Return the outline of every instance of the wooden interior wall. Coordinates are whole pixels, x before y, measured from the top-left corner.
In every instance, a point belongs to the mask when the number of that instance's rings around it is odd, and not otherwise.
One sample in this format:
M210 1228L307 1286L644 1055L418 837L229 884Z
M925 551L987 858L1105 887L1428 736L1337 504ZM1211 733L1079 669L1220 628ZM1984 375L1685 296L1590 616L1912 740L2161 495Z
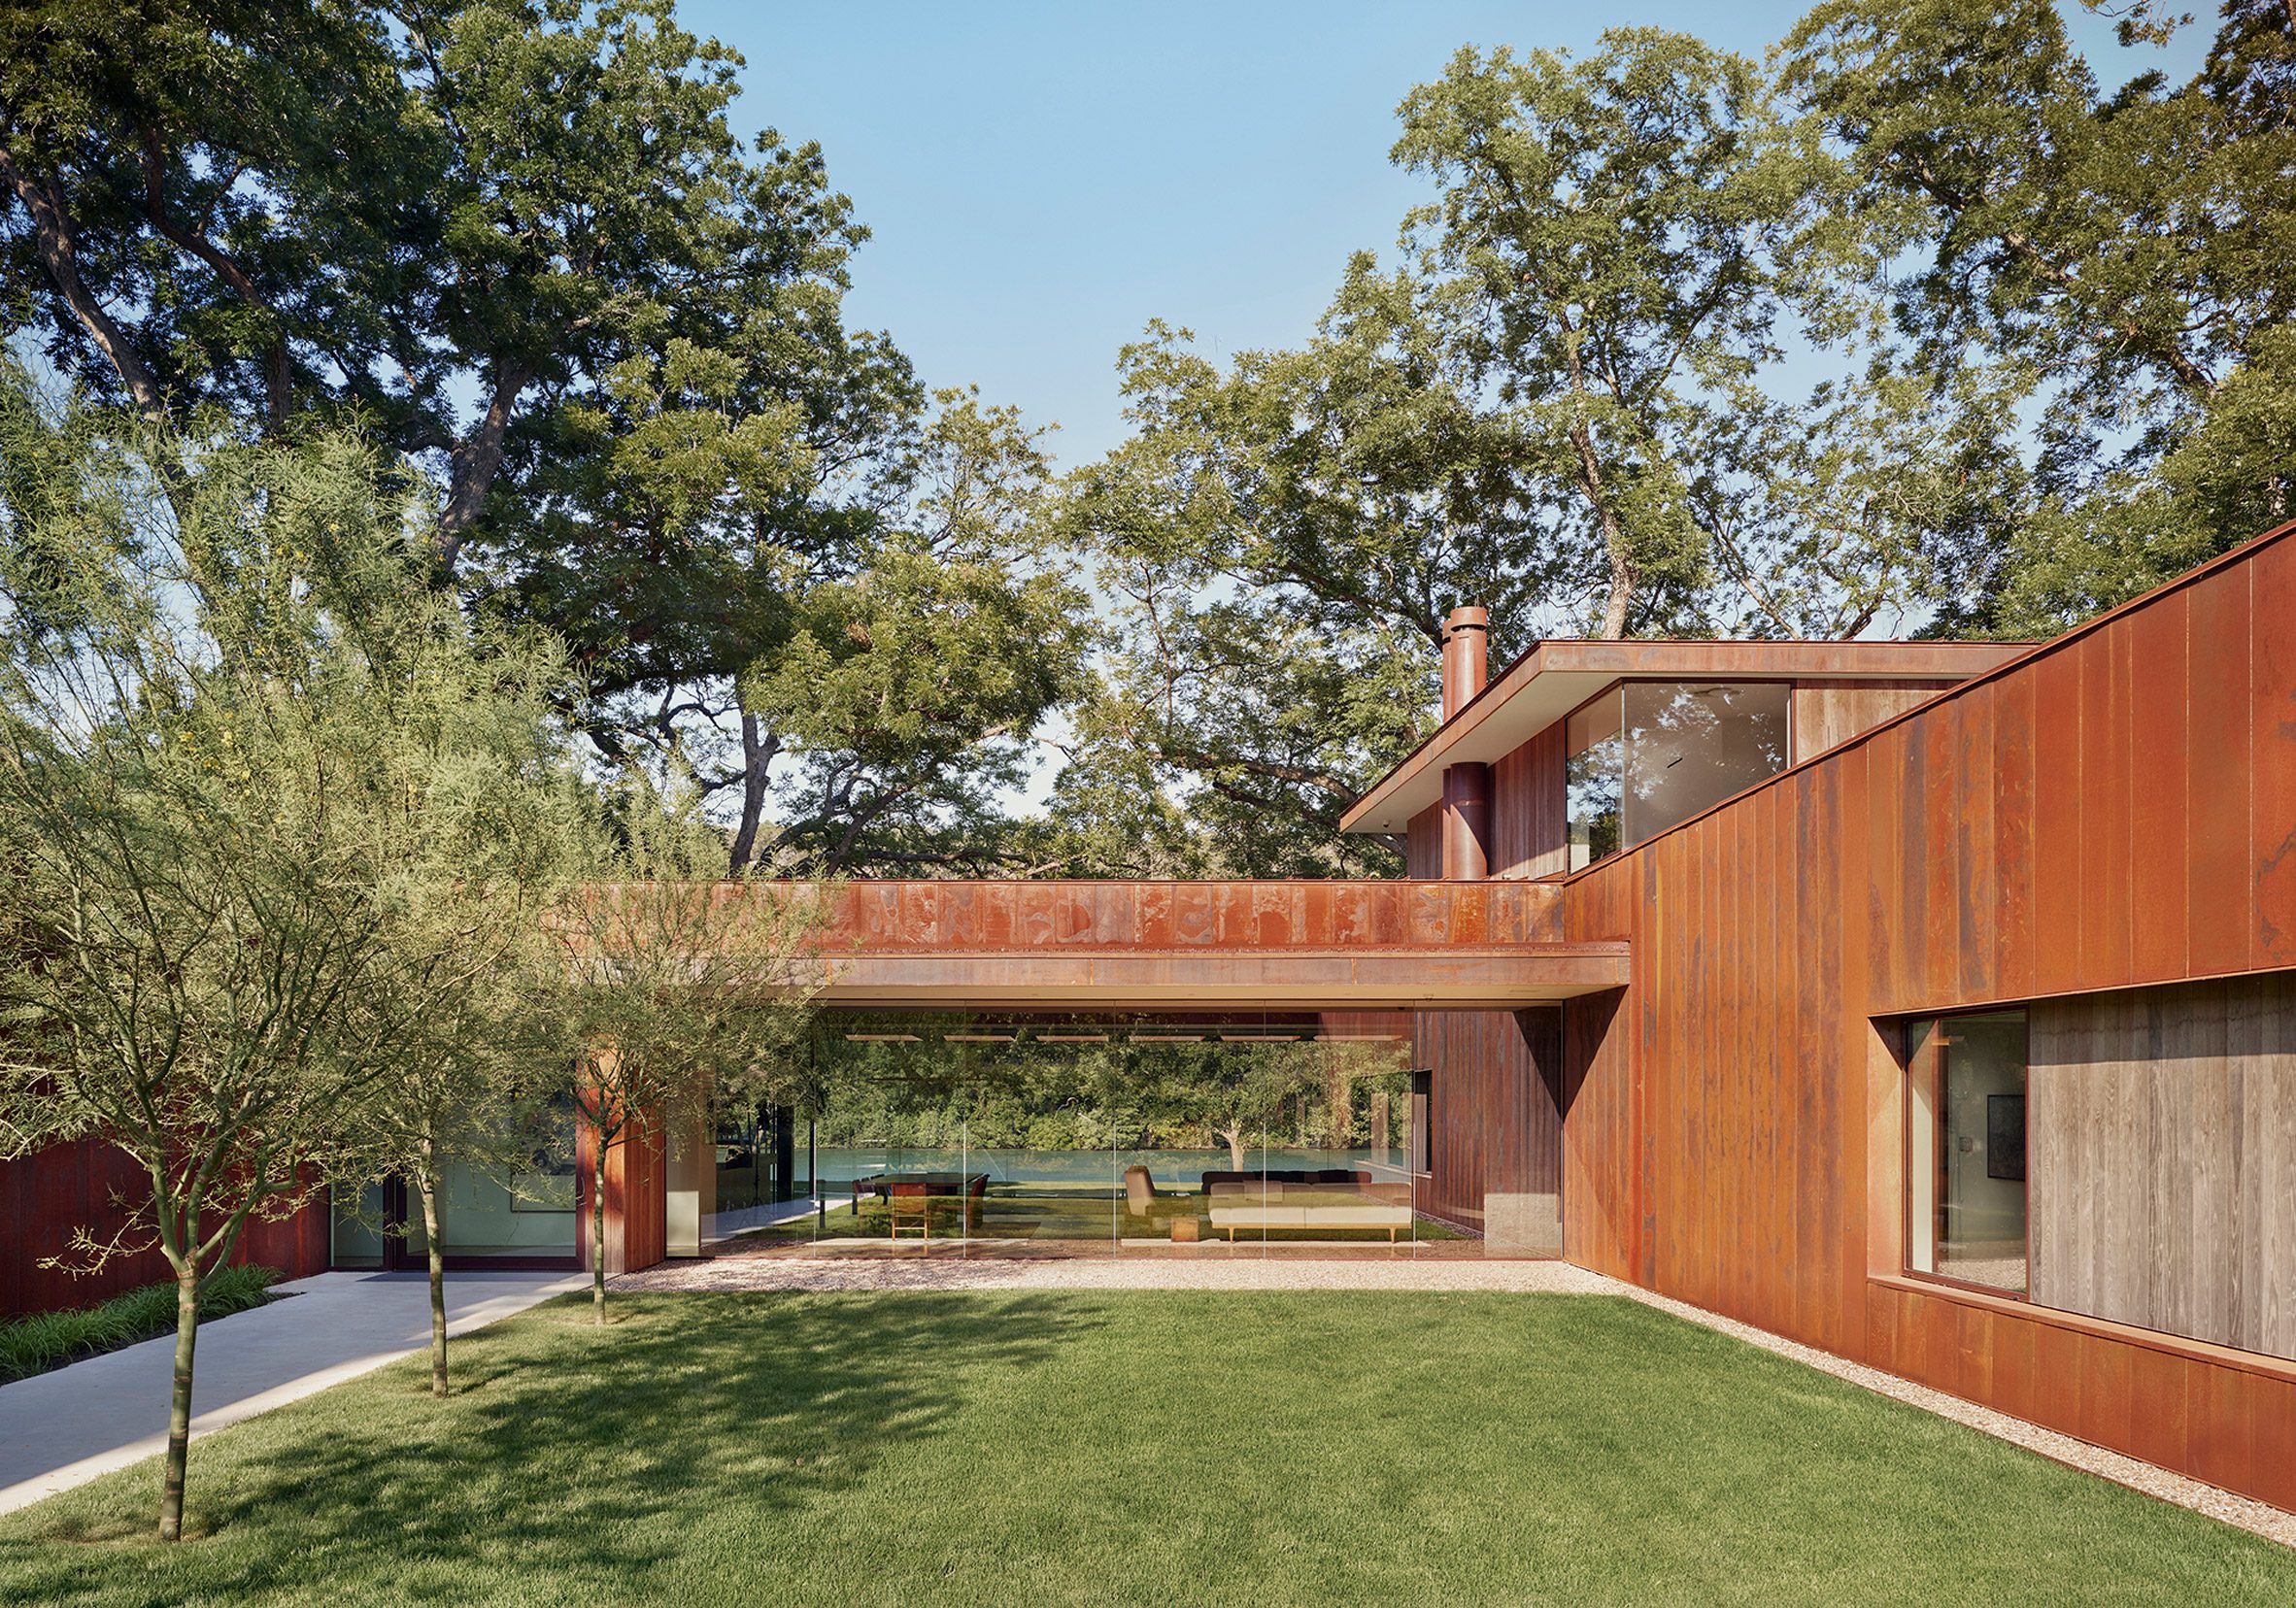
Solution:
M1560 875L1568 870L1567 825L1564 813L1564 725L1558 721L1494 763L1492 770L1492 839L1489 869L1493 877L1535 878Z
M1575 1001L1568 1013L1564 1158L1567 1254L1587 1265L2104 1443L2296 1506L2296 1371L2285 1364L1903 1280L1901 1087L1873 1019L2296 965L2296 543L2293 525L1566 884L1566 936L1630 939L1634 981L1622 1001Z
M1957 684L1952 681L1843 681L1799 683L1794 689L1792 713L1794 761L1810 759Z
M83 1226L105 1236L117 1232L124 1218L118 1202L149 1198L149 1182L122 1152L101 1142L77 1140L18 1160L0 1161L0 1316L84 1307L146 1285L169 1281L175 1276L156 1248L113 1259L98 1273L83 1276L38 1265L46 1258L67 1254L74 1230ZM232 1261L273 1267L291 1280L326 1270L329 1254L327 1209L322 1199L279 1222L250 1221Z
M2048 1306L2296 1360L2296 972L2040 1001L2029 1012L2028 1186L2032 1299Z
M1561 1015L1555 1007L1513 1012L1419 1012L1416 1029L1419 1063L1434 1072L1433 1172L1421 1189L1421 1207L1440 1218L1484 1228L1486 1197L1493 1194L1555 1196L1561 1190Z

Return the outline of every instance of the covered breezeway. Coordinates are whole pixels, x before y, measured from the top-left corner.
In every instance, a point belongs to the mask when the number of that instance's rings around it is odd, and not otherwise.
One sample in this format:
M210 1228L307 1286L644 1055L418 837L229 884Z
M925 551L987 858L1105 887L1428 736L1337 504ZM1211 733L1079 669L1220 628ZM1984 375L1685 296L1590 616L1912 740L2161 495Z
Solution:
M757 1256L1483 1256L1556 1254L1558 1243L1497 1239L1432 1210L1434 1099L1420 1044L1427 1013L1519 1013L1625 985L1627 946L1567 939L1552 888L1522 883L868 884L842 889L823 943L814 1106L764 1115L755 1126L675 1145L667 1166L671 1253Z

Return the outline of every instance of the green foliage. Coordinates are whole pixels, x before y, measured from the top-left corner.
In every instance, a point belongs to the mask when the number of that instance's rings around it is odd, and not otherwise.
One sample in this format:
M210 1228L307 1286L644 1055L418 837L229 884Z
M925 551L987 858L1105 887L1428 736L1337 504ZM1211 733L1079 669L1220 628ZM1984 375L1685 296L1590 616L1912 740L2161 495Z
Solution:
M865 237L813 146L732 132L738 54L679 26L670 0L455 0L407 8L152 4L134 17L135 50L117 50L118 8L66 3L11 10L0 21L0 255L8 263L6 316L85 388L154 418L201 419L280 440L353 421L432 494L422 513L436 566L489 620L540 623L566 642L581 679L561 699L608 760L694 773L734 833L728 864L739 873L767 852L774 782L795 839L840 865L970 853L986 799L1013 774L1016 748L1074 672L1082 603L1046 572L1014 518L1035 494L1043 464L1011 416L949 394L933 406L888 339L844 328L849 257ZM781 730L744 701L811 673L825 644L852 696ZM874 635L973 667L969 686L925 688L897 648L875 657L841 634L860 591ZM854 720L872 689L892 696L925 739L900 747ZM903 556L953 566L945 585L903 573ZM1011 621L994 641L960 623L985 612Z
M956 1149L962 1139L976 1147L1045 1150L1180 1149L1255 1145L1266 1131L1275 1144L1339 1149L1369 1142L1369 1097L1379 1089L1395 1096L1391 1134L1401 1141L1404 1091L1392 1047L1348 1043L1049 1044L1033 1039L1009 1045L853 1043L818 1034L809 1053L814 1084L808 1103L822 1146Z
M146 1286L86 1308L31 1314L0 1322L0 1383L32 1376L87 1357L173 1332L177 1320L177 1286L171 1281ZM267 1290L283 1276L277 1269L235 1263L217 1270L202 1286L198 1310L202 1323L263 1305L272 1298Z
M1118 778L1151 782L1189 812L1203 867L1261 875L1394 872L1397 847L1338 839L1335 820L1363 787L1427 735L1442 617L1455 603L1488 604L1501 661L1541 633L1852 636L1950 585L1998 526L1968 484L2002 415L1975 368L1945 396L1888 375L1881 311L1858 283L1864 242L1812 203L1825 168L1812 138L1779 111L1762 67L1676 33L1620 29L1590 57L1467 50L1403 102L1395 162L1432 182L1435 198L1405 218L1401 270L1356 255L1313 341L1296 352L1243 352L1222 373L1161 323L1119 360L1137 431L1131 442L1073 479L1066 517L1120 607L1120 641L1083 712L1071 796L1092 807ZM1840 373L1811 387L1789 358L1795 341L1828 350Z
M452 1032L484 1032L468 1002L488 998L504 933L531 923L561 856L547 848L561 820L580 817L563 734L543 713L562 671L556 651L476 628L432 587L404 495L354 439L252 445L150 427L112 435L34 392L18 371L0 377L0 455L25 467L0 510L0 837L12 850L0 866L0 1156L81 1138L118 1149L147 1180L105 1236L87 1224L51 1261L89 1266L152 1246L178 1276L178 1361L160 1534L179 1534L199 1291L254 1219L289 1216L410 1137L399 1096L442 1067L486 1057L438 1048Z
M2286 205L2287 175L2296 159L2296 17L2263 0L2232 0L2202 69L2181 85L2149 69L2110 89L2071 42L2059 8L2041 0L2000 7L1956 0L1827 0L1782 45L1782 82L1839 164L1829 196L1888 266L1895 317L1915 343L1910 371L1939 384L1975 353L1986 355L2034 414L2028 482L2001 488L2014 519L1968 590L1941 598L1945 625L2042 635L2133 594L2287 518L2295 352L2285 332L2296 298L2296 217ZM2157 45L2190 20L2144 7L2123 17L2123 46Z
M983 408L971 397L949 394L919 450L915 505L850 574L821 580L794 600L789 636L752 664L739 685L743 713L764 722L799 765L787 787L782 844L832 873L868 865L895 871L1008 868L1011 857L1000 846L996 794L1025 783L1033 730L1046 712L1081 689L1090 603L1043 543L1042 509L1048 467L1037 439L1011 410Z

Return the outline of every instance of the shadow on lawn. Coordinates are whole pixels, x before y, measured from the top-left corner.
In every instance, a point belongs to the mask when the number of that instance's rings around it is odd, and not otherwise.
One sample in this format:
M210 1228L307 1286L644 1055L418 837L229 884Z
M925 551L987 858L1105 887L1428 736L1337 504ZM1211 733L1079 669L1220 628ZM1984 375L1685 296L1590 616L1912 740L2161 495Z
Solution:
M431 1566L467 1581L466 1570L574 1568L588 1588L627 1581L629 1601L644 1595L645 1571L681 1552L677 1519L707 1526L786 1511L861 1480L889 1444L936 1436L983 1372L1027 1367L1100 1325L1092 1311L1040 1296L911 1295L868 1304L762 1293L709 1297L618 1295L616 1323L592 1327L586 1295L550 1304L455 1345L456 1394L442 1404L427 1396L427 1367L404 1363L265 1423L262 1451L195 1446L190 1471L191 1549L227 1567L200 1585L243 1593L308 1589L332 1574ZM150 1520L141 1503L115 1500L47 1530L47 1541L134 1541Z

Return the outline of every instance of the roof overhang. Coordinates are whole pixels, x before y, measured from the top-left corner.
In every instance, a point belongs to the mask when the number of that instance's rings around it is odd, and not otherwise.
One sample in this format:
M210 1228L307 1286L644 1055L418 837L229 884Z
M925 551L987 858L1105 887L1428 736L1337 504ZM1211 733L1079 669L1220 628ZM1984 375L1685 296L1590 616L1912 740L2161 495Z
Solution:
M1629 982L1629 945L1609 943L1238 952L1035 950L999 954L876 954L831 959L817 1003L827 1006L958 1010L1168 1011L1196 1006L1273 1011L1366 1010L1507 1010L1622 988Z
M1494 763L1618 680L1960 681L1983 673L2029 650L2029 644L1919 642L1768 642L1548 640L1534 647L1354 804L1341 819L1341 830L1360 833L1402 833L1410 819L1440 800L1443 769L1456 763Z

